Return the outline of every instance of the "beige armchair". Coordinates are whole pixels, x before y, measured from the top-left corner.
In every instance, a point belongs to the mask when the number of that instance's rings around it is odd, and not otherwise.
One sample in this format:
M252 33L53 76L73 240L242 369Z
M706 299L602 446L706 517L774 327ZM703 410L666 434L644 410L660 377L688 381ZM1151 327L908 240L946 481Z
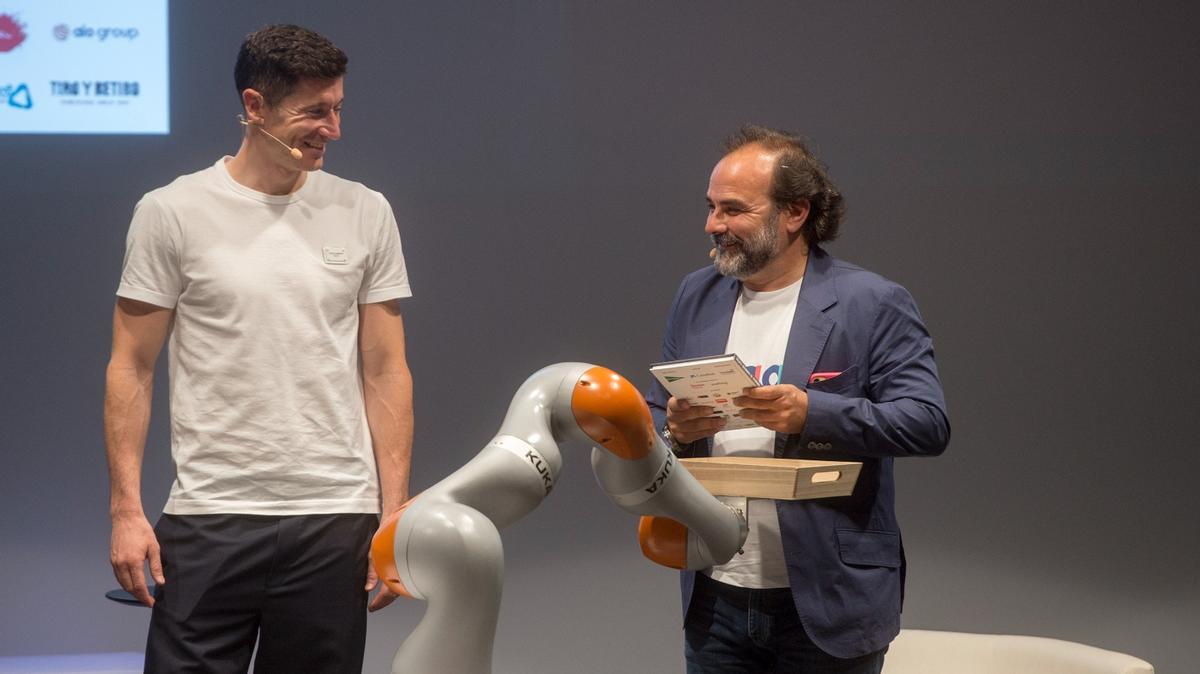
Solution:
M1150 664L1133 656L1077 643L1047 638L1027 636L980 634L908 629L904 629L889 647L882 674L1153 674L1154 670Z

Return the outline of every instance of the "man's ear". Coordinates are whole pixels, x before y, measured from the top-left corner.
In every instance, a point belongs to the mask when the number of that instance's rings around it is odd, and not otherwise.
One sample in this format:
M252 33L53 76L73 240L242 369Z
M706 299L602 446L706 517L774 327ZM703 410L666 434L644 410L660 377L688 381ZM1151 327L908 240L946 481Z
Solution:
M810 203L806 198L802 200L789 204L783 212L786 230L790 233L798 233L807 220L810 210Z
M246 118L249 124L261 124L264 120L265 99L261 93L251 88L243 90L241 96Z

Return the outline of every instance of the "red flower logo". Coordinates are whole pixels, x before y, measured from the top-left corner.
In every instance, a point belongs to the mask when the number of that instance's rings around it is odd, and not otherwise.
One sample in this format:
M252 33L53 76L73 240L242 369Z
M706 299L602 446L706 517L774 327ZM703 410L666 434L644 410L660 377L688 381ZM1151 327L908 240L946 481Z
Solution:
M15 18L8 14L0 14L0 53L13 50L25 40L26 36L23 30L23 25L17 22Z

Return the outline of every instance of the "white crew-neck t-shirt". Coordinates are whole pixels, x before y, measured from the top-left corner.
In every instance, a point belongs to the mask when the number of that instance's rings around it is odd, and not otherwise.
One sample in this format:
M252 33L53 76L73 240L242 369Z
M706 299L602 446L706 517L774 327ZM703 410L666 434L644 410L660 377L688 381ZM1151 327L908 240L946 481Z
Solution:
M755 292L743 286L733 315L725 353L736 353L760 385L779 384L791 326L803 278L780 290ZM775 501L770 499L750 499L748 505L749 534L741 554L736 555L726 564L713 567L710 577L723 583L755 589L786 587L790 585L787 574ZM714 436L712 456L774 457L775 432L758 426L751 428L719 432Z
M396 221L384 196L361 185L320 171L309 173L298 192L280 196L263 194L233 181L225 166L226 156L207 169L185 176L145 195L134 210L118 295L176 310L168 339L172 452L177 474L164 512L172 514L238 513L276 515L379 512L379 493L376 466L363 403L358 344L359 305L411 296Z

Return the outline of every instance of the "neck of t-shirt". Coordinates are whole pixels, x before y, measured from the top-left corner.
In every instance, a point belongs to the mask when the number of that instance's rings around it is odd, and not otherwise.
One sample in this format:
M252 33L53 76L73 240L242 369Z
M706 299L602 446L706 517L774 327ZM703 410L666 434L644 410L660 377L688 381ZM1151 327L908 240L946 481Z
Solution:
M234 191L259 202L271 204L287 204L301 200L308 187L313 181L311 176L304 174L305 178L295 190L285 194L273 194L261 191L239 181L230 167L233 157L226 156L217 161L217 168L226 185Z
M744 283L742 286L742 293L750 300L767 300L776 297L788 294L797 290L803 281L803 275L798 278L787 285L770 290L753 290Z

